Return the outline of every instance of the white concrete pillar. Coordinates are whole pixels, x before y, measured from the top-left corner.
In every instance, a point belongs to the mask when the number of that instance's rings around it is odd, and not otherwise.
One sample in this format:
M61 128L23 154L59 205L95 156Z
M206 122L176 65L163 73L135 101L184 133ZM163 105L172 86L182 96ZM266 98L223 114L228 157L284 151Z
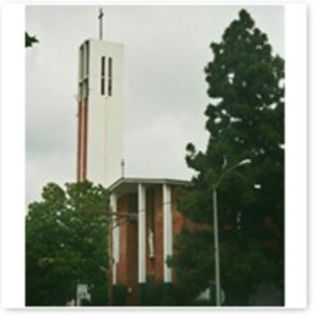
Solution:
M146 283L146 189L143 184L139 184L138 187L138 283Z
M117 227L117 220L115 216L113 216L112 221L112 250L113 266L112 264L113 270L113 277L112 281L114 285L116 284L117 272L117 263L119 262L120 252L120 230L118 225ZM117 198L116 194L112 193L110 196L110 208L113 214L117 213Z
M164 231L163 229L164 253L164 283L172 283L172 272L171 268L167 266L167 258L173 254L173 230L172 226L173 222L172 211L172 199L171 188L168 184L163 184L163 225Z

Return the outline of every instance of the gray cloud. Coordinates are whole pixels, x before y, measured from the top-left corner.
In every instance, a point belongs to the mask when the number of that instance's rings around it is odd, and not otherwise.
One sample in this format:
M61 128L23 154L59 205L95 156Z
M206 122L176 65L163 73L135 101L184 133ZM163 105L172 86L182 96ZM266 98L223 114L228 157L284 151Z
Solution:
M125 43L125 80L126 122L125 129L126 151L126 168L130 175L164 177L187 178L193 173L186 167L184 160L186 142L193 141L198 148L206 148L207 134L204 128L205 120L203 113L209 100L206 94L207 86L204 79L203 68L212 57L209 45L212 41L219 41L225 28L235 18L242 7L236 6L106 6L104 32L107 40ZM27 50L26 62L27 74L27 120L27 202L38 199L43 185L49 181L61 183L75 180L76 154L76 102L74 97L77 90L78 47L85 39L97 37L97 6L29 6L26 12L27 30L32 34L36 34L40 41L34 48ZM267 33L276 52L284 56L284 9L280 6L244 6L252 15L258 27Z

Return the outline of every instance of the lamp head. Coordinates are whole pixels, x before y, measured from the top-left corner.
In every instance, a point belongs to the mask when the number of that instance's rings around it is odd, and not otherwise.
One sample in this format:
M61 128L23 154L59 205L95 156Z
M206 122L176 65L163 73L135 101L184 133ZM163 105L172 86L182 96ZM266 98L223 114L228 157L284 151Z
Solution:
M250 164L252 162L251 159L246 159L242 160L242 161L238 163L238 166L241 166Z

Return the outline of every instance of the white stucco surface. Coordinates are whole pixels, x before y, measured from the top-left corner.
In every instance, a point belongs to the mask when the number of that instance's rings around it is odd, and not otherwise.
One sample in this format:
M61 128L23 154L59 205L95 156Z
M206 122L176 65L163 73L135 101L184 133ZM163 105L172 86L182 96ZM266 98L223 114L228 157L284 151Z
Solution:
M88 113L88 131L87 178L93 182L108 186L120 177L121 173L121 160L123 156L123 112L124 108L123 93L123 45L106 41L94 40L89 40L90 51L89 86ZM108 58L112 57L112 95L108 97ZM105 94L101 95L101 57L105 57Z

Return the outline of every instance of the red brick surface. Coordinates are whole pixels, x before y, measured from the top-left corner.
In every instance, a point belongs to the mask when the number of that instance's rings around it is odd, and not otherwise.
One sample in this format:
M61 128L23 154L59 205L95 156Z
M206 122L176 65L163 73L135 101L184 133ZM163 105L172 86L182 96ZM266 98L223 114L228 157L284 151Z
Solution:
M137 222L128 223L127 218L122 218L120 221L120 257L119 262L117 266L117 283L127 286L129 291L127 303L129 305L136 304L138 296L138 272L137 229ZM128 196L126 195L118 199L118 211L121 216L128 214Z
M80 101L78 105L78 130L77 161L77 181L80 182L85 180L87 176L87 146L88 140L87 142L88 136L88 103L87 98L82 101Z
M163 204L162 189L160 185L155 188L155 238L155 247L154 270L154 278L157 283L163 282L163 260L164 262L163 255L163 213L162 202Z
M147 279L151 280L158 284L163 282L163 265L164 261L163 252L163 202L162 185L152 186L153 193L147 190L147 214L153 211L153 220L147 216L146 241L146 245ZM138 230L137 221L129 223L125 218L120 225L120 259L117 268L117 283L121 283L129 288L127 304L132 305L138 303ZM200 229L204 227L193 223L185 218L176 208L177 193L174 187L172 187L173 239L185 228L192 230ZM122 215L126 215L129 210L129 197L138 197L132 194L123 196L118 199L118 212ZM148 230L152 225L154 229L154 248L155 254L154 258L149 258L148 241ZM173 269L173 281L175 283L176 275Z

